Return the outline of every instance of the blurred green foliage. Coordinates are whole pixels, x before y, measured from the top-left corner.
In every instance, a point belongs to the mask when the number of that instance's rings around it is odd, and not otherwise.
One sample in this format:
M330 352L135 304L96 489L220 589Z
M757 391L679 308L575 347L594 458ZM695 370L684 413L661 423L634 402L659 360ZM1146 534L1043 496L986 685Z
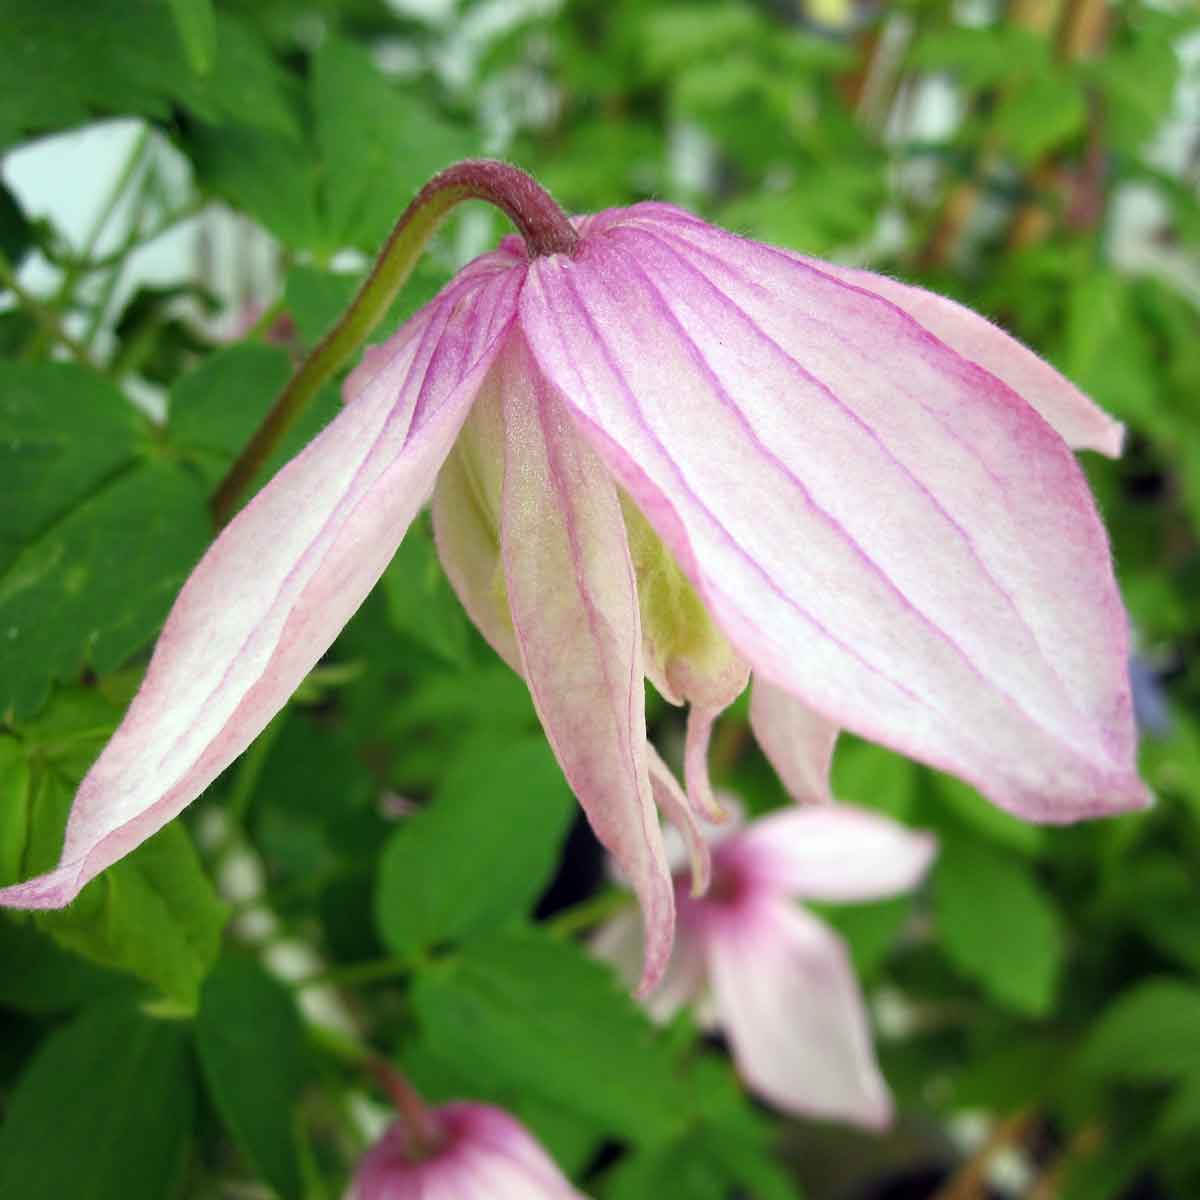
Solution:
M1200 130L1175 112L1189 70L1179 48L1200 26L1190 5L1125 1L614 0L392 7L376 0L0 0L0 155L111 116L146 122L120 183L119 235L73 240L7 178L0 200L0 883L52 864L72 791L117 721L175 591L212 536L205 502L292 369L347 302L396 215L433 170L469 153L501 153L531 170L573 211L668 198L749 236L895 273L964 300L1036 347L1129 426L1126 456L1114 463L1087 456L1132 617L1147 724L1142 769L1160 801L1149 813L1079 828L1034 830L995 810L962 784L846 737L834 769L837 795L939 833L942 854L927 890L911 899L821 910L845 937L882 1018L880 1053L902 1117L886 1142L781 1120L745 1098L724 1055L685 1018L657 1029L571 935L613 898L554 764L523 686L495 657L459 610L420 522L366 604L290 706L188 814L97 880L63 913L0 916L0 1195L36 1199L231 1195L251 1179L287 1198L339 1196L366 1140L353 1111L370 1089L363 1048L394 1057L432 1100L471 1095L516 1111L588 1193L607 1200L859 1195L896 1172L953 1170L943 1133L958 1113L983 1110L1027 1160L1043 1199L1200 1194ZM272 246L253 312L200 261L132 294L118 287L136 250L225 204ZM505 229L499 217L472 210L452 219L377 336L387 332ZM713 769L755 812L780 805L784 793L750 742L743 704L722 720ZM337 411L328 388L258 482ZM653 702L652 735L678 761L680 714ZM33 259L58 273L32 292L13 273Z

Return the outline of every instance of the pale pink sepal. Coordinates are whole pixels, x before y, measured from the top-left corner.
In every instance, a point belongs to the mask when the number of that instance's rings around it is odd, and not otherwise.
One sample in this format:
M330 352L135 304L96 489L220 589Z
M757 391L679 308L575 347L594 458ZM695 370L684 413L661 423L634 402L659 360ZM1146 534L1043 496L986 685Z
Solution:
M458 1102L439 1107L430 1114L443 1139L442 1145L427 1156L414 1155L410 1133L402 1122L394 1123L363 1157L346 1200L586 1200L569 1182L554 1162L520 1123L502 1109L475 1103Z
M733 644L761 676L795 696L828 721L962 776L1003 806L1029 819L1060 822L1135 808L1148 802L1135 770L1135 739L1126 669L1127 633L1104 533L1082 473L1061 437L1006 384L948 348L894 305L768 247L738 239L692 219L667 221L635 207L584 243L577 258L533 262L520 302L521 322L539 365L563 394L587 436L672 552Z
M708 767L708 756L713 726L721 710L707 708L693 703L689 709L686 728L684 768L687 799L695 813L704 820L716 824L726 822L728 814L715 797L711 784Z
M717 1017L729 1039L736 1067L752 1090L785 1111L850 1121L876 1130L889 1124L892 1113L892 1101L875 1059L864 1003L844 945L828 927L800 908L772 894L755 892L740 902L713 910L704 937Z
M505 461L501 521L501 540L509 602L524 675L544 730L571 786L595 831L639 896L646 928L646 956L640 991L653 989L667 967L674 927L674 898L647 767L641 636L636 585L616 489L587 443L579 436L562 402L540 379L519 336L514 336L497 366L505 437Z
M838 804L781 809L754 822L716 851L724 865L744 881L802 899L838 902L860 902L890 897L916 888L926 873L936 852L936 840L929 834L912 831L890 818L870 810Z
M750 703L750 723L756 741L791 797L801 803L813 802L832 803L829 775L839 729L791 694L760 678L755 678L752 684Z
M678 832L687 850L691 871L691 894L696 897L703 895L709 888L711 880L711 853L705 830L699 824L694 806L679 784L674 775L652 744L647 743L647 757L653 797L660 812Z
M1048 363L1009 334L980 315L950 299L874 272L836 265L796 256L813 268L855 287L866 290L897 306L954 351L985 369L1023 397L1059 434L1073 449L1090 449L1116 459L1121 453L1125 429Z
M360 394L236 516L193 571L167 618L143 683L122 723L79 788L68 821L60 866L49 874L0 891L0 904L17 907L59 907L68 903L91 878L156 832L191 802L261 731L327 649L382 572L431 487L496 351L497 338L512 321L520 278L484 279L436 299L410 323Z

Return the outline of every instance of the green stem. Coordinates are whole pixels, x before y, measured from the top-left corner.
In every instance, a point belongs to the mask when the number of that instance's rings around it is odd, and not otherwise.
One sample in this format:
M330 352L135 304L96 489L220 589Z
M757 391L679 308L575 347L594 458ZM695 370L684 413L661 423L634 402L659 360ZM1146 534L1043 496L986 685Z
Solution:
M12 292L19 304L37 323L41 331L41 336L31 349L32 354L47 337L63 345L80 364L92 369L96 369L84 345L67 333L56 313L20 284L14 268L5 255L0 250L0 285Z
M49 308L54 315L59 314L73 294L86 263L90 260L101 237L141 164L150 142L150 127L143 127L135 141L120 172L85 238L80 254L67 268ZM44 340L39 340L34 347L34 352L38 353L44 348ZM50 331L43 325L44 334Z
M531 256L574 252L578 240L575 231L550 196L528 176L507 164L482 160L468 160L446 169L427 183L400 217L370 273L339 320L304 360L216 491L211 502L212 517L219 529L233 516L242 495L290 427L311 402L323 384L337 372L377 326L409 276L430 238L455 206L467 199L484 199L503 209L525 238Z
M298 980L293 985L298 991L320 986L344 987L376 982L399 977L409 973L414 965L413 959L383 958L356 964L330 968Z
M104 270L113 266L131 252L142 249L180 224L201 212L208 202L203 196L196 196L165 215L156 223L144 232L133 229L116 249L98 258L73 257L65 263L68 268L83 273Z
M90 259L103 233L116 210L126 190L140 166L150 143L150 127L144 127L136 139L125 162L85 240L80 257L85 261ZM62 294L68 294L74 281L68 276L64 281Z
M564 939L594 927L632 904L632 898L628 893L610 888L556 914L544 923L544 927L553 937Z

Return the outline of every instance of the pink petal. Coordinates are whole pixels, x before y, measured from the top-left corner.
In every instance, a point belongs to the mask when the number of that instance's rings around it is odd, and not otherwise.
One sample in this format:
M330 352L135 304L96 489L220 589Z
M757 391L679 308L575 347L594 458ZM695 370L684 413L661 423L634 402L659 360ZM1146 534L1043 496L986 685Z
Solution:
M632 885L640 901L646 926L646 957L641 989L648 992L660 979L669 959L674 923L673 891L647 769L641 637L636 586L615 486L592 451L577 434L564 406L537 374L523 342L517 338L497 367L506 438L501 537L509 600L524 675L542 723L559 762L594 829Z
M707 924L704 934L718 1019L729 1037L736 1067L751 1089L784 1111L850 1121L873 1129L887 1126L892 1116L891 1100L874 1056L865 1006L843 944L822 922L784 900L755 895L720 912Z
M515 273L444 292L397 335L394 355L353 401L237 515L195 568L170 612L141 688L109 743L81 785L69 817L60 866L46 875L0 891L0 905L54 908L68 903L89 880L176 817L253 740L315 665L381 574L433 482L514 314L521 274Z
M959 355L983 368L1022 396L1073 449L1092 449L1114 459L1121 454L1125 429L1050 365L1016 339L975 312L945 297L873 272L834 265L796 255L797 260L837 280L876 295L900 309Z
M755 678L751 691L750 722L756 741L793 799L800 802L832 802L828 778L839 729L792 695L760 678Z
M647 743L647 756L652 793L659 810L678 832L687 848L691 868L692 896L702 896L708 889L711 881L711 855L705 832L698 824L693 806L652 744Z
M655 221L632 209L625 220L584 242L577 259L545 258L533 263L520 301L521 323L540 366L565 396L584 432L674 554L735 646L768 681L792 694L827 720L960 775L1008 809L1034 820L1066 821L1143 806L1148 797L1135 772L1135 738L1126 670L1127 632L1103 531L1084 478L1064 442L1018 394L957 355L893 306L780 253L691 221Z
M868 810L837 804L779 810L756 821L721 845L717 852L720 862L748 883L806 899L853 902L886 898L915 888L927 872L937 848L933 836L914 832L890 818Z

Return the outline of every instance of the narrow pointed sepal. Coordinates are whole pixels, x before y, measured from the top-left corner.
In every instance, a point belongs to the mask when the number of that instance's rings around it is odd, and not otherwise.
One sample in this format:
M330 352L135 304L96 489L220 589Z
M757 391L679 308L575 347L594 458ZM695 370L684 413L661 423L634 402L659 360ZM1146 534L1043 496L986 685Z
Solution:
M714 723L722 710L693 703L688 714L685 739L684 772L688 800L694 812L704 820L717 825L728 820L728 814L715 797L709 774L708 755Z
M694 807L669 768L652 745L647 745L648 764L653 796L660 811L680 835L687 849L691 870L691 895L696 898L706 893L711 883L711 853L705 832L699 825Z
M221 534L187 580L168 617L140 689L116 732L80 786L69 816L59 867L47 875L0 891L0 904L16 907L59 907L68 903L88 881L177 816L263 729L327 649L379 577L430 489L513 316L521 277L509 274L455 283L405 326L359 377L359 391L333 421L253 498Z
M760 678L755 678L751 689L750 722L756 741L791 797L801 803L815 802L832 803L829 776L839 728L786 691Z
M645 961L640 991L652 990L667 968L674 930L674 893L648 774L640 629L636 584L616 490L600 462L576 430L563 402L541 379L522 340L515 339L497 367L503 415L505 454L501 523L501 541L509 601L523 674L553 750L600 841L607 847L640 899L645 925Z

